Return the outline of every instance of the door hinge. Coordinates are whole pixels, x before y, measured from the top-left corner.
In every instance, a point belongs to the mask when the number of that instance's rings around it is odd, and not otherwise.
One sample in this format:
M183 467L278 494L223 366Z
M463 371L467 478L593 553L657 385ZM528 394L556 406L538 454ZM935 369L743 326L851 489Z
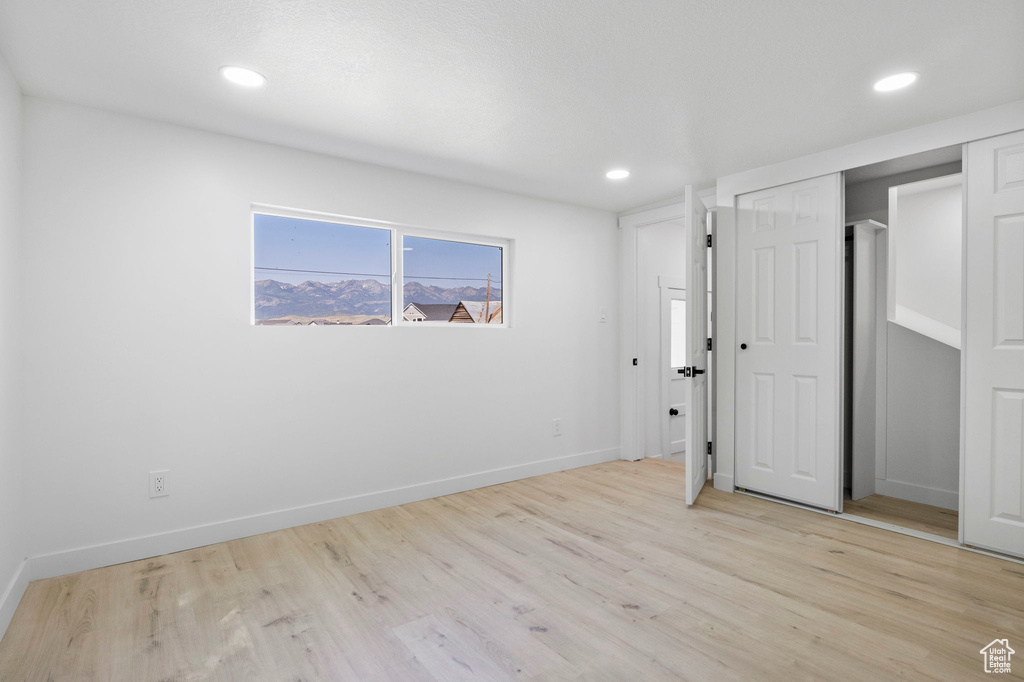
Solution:
M633 358L632 363L633 366L637 366L638 364L638 358Z
M707 340L707 351L712 351L712 338L709 337Z
M707 454L710 455L712 454L712 442L708 441L710 442L707 442Z
M710 248L712 247L712 235L708 233L707 238L707 247Z

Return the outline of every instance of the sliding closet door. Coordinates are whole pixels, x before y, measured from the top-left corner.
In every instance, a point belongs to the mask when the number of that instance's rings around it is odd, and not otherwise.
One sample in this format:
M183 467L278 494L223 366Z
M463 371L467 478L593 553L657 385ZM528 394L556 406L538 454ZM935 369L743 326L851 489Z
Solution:
M737 196L736 473L735 483L739 487L829 509L840 510L841 360L843 241L842 175L834 174Z
M1024 557L1024 131L968 144L965 163L967 194L965 323L965 451L963 455L963 542Z

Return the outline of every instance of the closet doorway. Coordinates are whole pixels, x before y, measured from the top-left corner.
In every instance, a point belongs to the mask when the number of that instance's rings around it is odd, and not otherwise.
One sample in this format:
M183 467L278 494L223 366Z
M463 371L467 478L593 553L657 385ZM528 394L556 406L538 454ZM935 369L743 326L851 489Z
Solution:
M957 540L959 521L962 337L963 218L962 147L957 146L854 169L845 173L846 257L844 312L844 413L843 513L947 540Z

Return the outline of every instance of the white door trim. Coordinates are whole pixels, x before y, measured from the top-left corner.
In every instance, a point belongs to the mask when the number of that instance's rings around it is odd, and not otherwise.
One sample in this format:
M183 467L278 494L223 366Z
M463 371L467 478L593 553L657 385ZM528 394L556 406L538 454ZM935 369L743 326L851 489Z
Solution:
M734 487L735 457L736 321L737 272L736 223L736 198L741 194L795 181L848 170L861 166L1019 130L1024 120L1024 99L1005 105L886 135L720 178L717 184L717 202L718 210L715 240L715 346L717 366L716 392L717 414L714 439L717 454L714 481L716 489L732 491Z
M852 429L852 498L856 500L875 492L878 434L877 421L878 379L878 328L879 313L877 309L879 269L877 233L886 231L886 226L873 220L862 220L846 224L853 230L854 256L851 266L854 270L853 299L854 309L853 342ZM872 408L867 410L863 407L868 405Z
M640 374L638 366L633 365L634 359L639 357L641 331L638 322L638 230L648 226L685 218L685 203L678 203L618 218L621 235L620 286L620 345L620 437L621 459L636 461L643 457L643 430L638 423L639 417L643 412L643 396L640 387Z
M968 297L967 278L968 252L967 246L968 240L968 171L966 162L968 158L968 145L965 141L962 147L962 189L963 193L962 212L962 228L961 317L962 336L961 343L960 384L960 455L958 490L958 543L965 545L965 502L966 488L965 484L967 441L967 370Z

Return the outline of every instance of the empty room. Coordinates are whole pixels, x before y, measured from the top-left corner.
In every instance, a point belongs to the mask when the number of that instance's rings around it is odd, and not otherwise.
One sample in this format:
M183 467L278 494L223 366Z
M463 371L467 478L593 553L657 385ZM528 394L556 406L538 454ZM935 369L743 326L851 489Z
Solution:
M1020 0L759 0L648 2L225 0L0 0L0 681L320 680L354 682L982 679L993 673L1022 679L1024 644L1024 25Z

